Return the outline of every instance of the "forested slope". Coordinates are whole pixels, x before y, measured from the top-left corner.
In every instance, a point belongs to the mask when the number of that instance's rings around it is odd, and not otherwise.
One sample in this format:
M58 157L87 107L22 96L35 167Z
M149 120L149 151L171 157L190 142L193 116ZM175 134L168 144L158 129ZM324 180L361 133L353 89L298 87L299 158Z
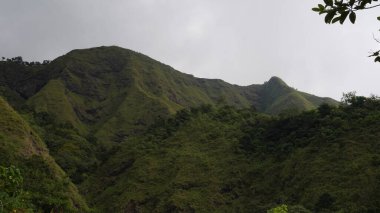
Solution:
M97 170L94 176L88 179L82 187L90 190L88 197L100 210L151 212L263 212L282 203L292 206L300 205L314 212L377 212L380 208L379 192L380 174L379 163L380 155L378 151L380 144L380 100L376 98L368 98L352 96L348 99L348 104L337 107L322 105L316 110L289 117L273 117L261 114L251 110L240 110L229 107L214 108L209 106L180 111L174 118L159 121L147 131L145 135L131 138L125 141L117 152Z

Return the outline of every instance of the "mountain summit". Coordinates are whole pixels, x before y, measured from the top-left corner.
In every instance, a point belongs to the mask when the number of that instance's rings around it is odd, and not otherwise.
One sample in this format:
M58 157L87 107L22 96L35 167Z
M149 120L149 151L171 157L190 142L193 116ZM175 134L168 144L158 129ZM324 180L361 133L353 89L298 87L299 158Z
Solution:
M272 85L280 85L286 87L288 87L288 85L280 78L276 76L272 76L274 77L271 77L267 83L267 84Z

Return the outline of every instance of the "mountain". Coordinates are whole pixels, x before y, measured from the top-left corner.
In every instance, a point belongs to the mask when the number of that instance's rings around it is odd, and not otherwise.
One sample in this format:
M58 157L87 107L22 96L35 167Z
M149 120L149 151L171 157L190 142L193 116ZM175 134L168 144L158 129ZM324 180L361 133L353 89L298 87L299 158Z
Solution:
M38 112L47 112L63 123L69 123L83 133L91 131L101 138L106 140L117 135L128 135L131 131L124 132L128 129L137 131L152 122L152 118L159 114L163 116L174 113L181 109L202 104L225 104L241 108L254 106L258 111L273 114L278 114L288 110L301 111L313 109L324 102L336 104L334 100L326 98L321 98L297 91L284 83L281 79L274 77L262 85L254 85L243 87L229 84L221 80L203 79L179 72L170 67L141 54L114 46L112 47L103 47L72 51L47 65L31 66L1 64L0 70L0 84L3 88L3 95L11 98L10 102L20 103L24 102ZM119 129L121 125L128 128Z
M88 204L96 211L104 212L112 209L116 212L151 211L171 211L214 210L223 209L227 211L253 207L261 210L274 204L270 199L257 201L257 205L242 205L254 195L244 192L243 199L227 208L222 202L230 202L234 194L222 195L216 190L230 190L221 184L235 181L233 174L251 170L258 161L254 161L240 150L240 126L245 124L244 111L250 108L248 116L260 116L259 122L270 125L267 121L294 116L304 111L316 110L323 102L337 107L338 102L329 98L322 98L298 91L290 87L278 77L273 77L262 85L238 86L219 80L198 78L175 70L171 67L134 51L112 46L72 51L48 63L27 63L19 59L0 62L0 95L7 114L16 118L10 122L3 116L5 131L12 130L5 137L19 137L16 143L2 140L4 157L0 165L14 164L21 168L28 180L31 171L44 167L42 180L25 187L37 194L46 186L50 187L44 196L39 194L41 199L53 199L50 205L36 204L38 199L31 200L36 209L41 208L48 212L53 208L63 208L67 211L89 212ZM24 152L24 158L12 157L8 157ZM188 113L190 109L201 112L201 115ZM201 200L204 195L210 196L213 200ZM190 193L184 191L194 188L200 189ZM235 171L233 164L242 163ZM268 126L260 126L259 131L265 130ZM227 110L213 111L214 107ZM31 159L39 159L35 165ZM221 121L213 120L216 115ZM12 144L20 144L16 149ZM196 207L187 208L195 203ZM233 126L228 122L236 122Z
M109 142L119 142L130 136L143 130L158 117L166 117L181 109L206 104L222 104L234 106L240 108L255 107L258 111L273 114L296 112L313 109L324 102L332 104L338 104L334 100L327 98L321 98L297 91L284 83L281 79L274 77L262 85L253 85L244 87L229 84L221 80L203 79L179 72L170 67L139 53L118 47L102 47L80 50L74 50L48 64L42 65L26 66L21 63L0 62L0 91L16 109L21 106L29 108L38 113L47 113L59 123L65 123L71 125L83 136L93 136L109 150Z

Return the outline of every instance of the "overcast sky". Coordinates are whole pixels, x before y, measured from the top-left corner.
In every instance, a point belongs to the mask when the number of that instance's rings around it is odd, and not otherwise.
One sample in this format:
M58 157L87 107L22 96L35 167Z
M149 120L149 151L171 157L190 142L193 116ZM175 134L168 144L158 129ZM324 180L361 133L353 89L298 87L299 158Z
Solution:
M372 34L379 35L380 22L376 20L379 10L369 10L358 14L357 22L354 26L348 23L342 26L324 24L323 17L311 11L311 8L323 0L255 0L71 0L0 0L0 57L22 56L26 60L34 60L53 59L71 50L106 45L115 45L140 52L171 66L180 71L204 78L218 78L234 84L243 85L262 83L272 76L278 76L294 88L321 96L328 96L339 100L343 92L354 91L361 95L380 94L380 63L375 64L367 56L371 50L375 50L380 47L372 38Z

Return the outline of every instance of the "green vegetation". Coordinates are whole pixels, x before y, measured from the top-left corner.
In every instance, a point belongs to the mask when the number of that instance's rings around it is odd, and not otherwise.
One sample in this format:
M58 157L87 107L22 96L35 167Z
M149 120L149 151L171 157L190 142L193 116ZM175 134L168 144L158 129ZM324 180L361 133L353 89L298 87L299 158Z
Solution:
M24 199L25 195L22 190L22 186L23 180L20 170L13 166L8 167L4 167L0 166L0 212L10 212L15 209L27 209L25 200Z
M280 205L280 206L273 208L267 211L267 213L288 213L288 206L286 205Z
M123 142L118 150L81 186L82 190L90 188L88 198L101 211L108 209L118 212L132 209L143 212L189 211L202 212L264 212L282 203L287 203L289 212L322 212L376 212L380 208L378 192L380 171L376 162L380 157L377 151L380 126L380 100L375 97L367 98L348 95L344 102L348 104L338 107L322 105L316 110L286 117L273 117L261 114L251 110L206 106L181 111L168 120L159 120L142 136L131 137Z
M275 207L267 211L267 213L310 213L312 212L308 210L303 207L298 205L294 206L290 206L283 204L282 205Z
M47 149L44 144L36 133L20 115L15 111L1 98L0 100L0 164L6 167L1 167L1 185L0 183L1 193L0 198L3 204L3 208L7 211L14 208L28 210L49 212L52 210L61 210L66 212L87 211L89 210L83 198L78 192L76 188L66 176L66 175L49 154ZM17 169L10 165L16 165Z

